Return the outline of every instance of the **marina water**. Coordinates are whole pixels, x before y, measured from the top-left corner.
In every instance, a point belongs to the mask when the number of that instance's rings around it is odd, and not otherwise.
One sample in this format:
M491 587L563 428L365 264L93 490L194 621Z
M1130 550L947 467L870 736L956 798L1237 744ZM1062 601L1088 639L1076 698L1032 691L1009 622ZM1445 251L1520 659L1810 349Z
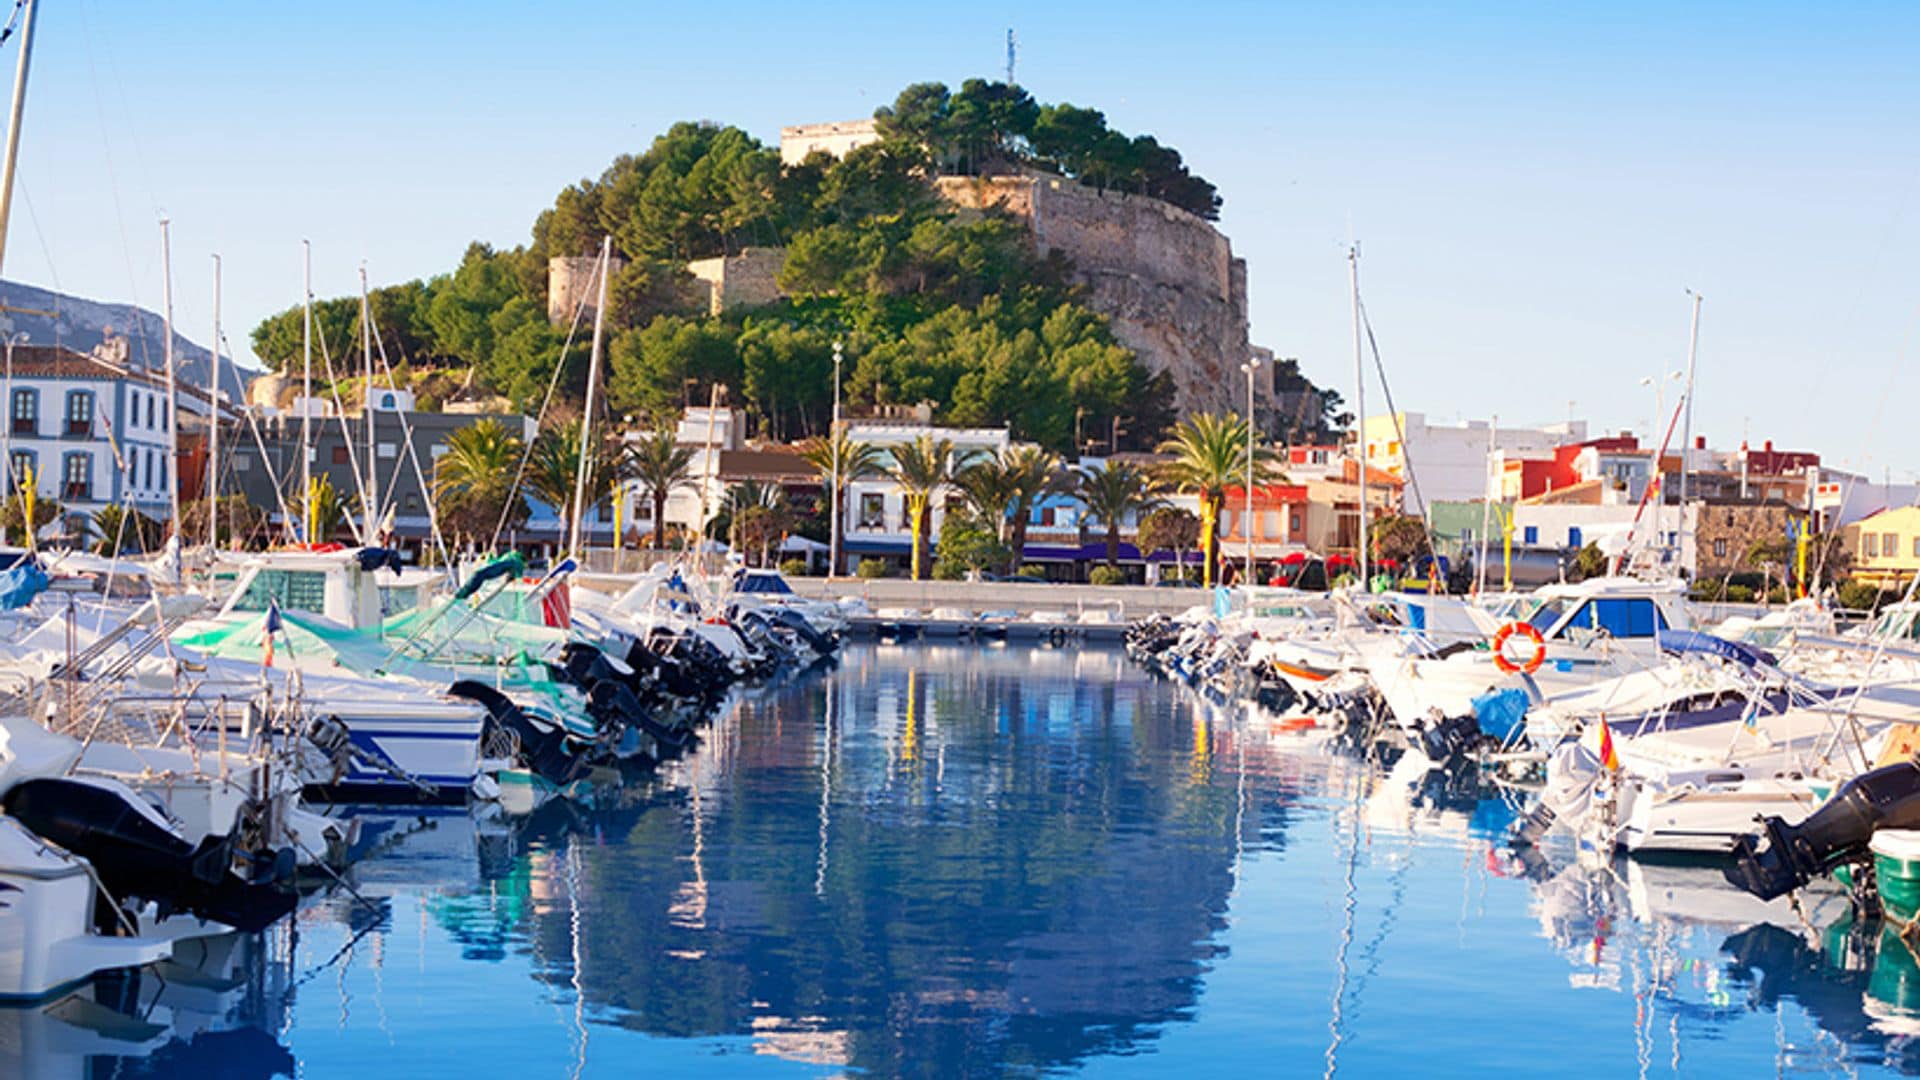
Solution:
M1417 776L1144 675L1114 649L954 644L850 644L838 667L738 697L698 752L654 778L611 789L591 807L557 800L527 818L385 813L383 849L335 889L262 937L237 943L239 986L169 986L118 1055L110 1038L64 1053L20 1010L0 1015L40 1050L27 1063L53 1075L711 1075L1478 1075L1494 1069L1537 1075L1755 1075L1765 1072L1915 1072L1920 969L1897 943L1848 942L1845 930L1755 920L1756 902L1724 885L1715 868L1581 861L1563 850L1523 863L1504 848L1518 799Z

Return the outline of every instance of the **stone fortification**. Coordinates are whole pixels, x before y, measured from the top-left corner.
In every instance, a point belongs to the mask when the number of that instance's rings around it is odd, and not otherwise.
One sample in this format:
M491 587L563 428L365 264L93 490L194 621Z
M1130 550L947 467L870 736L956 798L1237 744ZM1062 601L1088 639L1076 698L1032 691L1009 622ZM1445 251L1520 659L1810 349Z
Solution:
M1100 191L1061 178L1038 175L987 177L939 177L935 182L942 196L964 211L997 208L1026 223L1040 252L1057 251L1070 259L1092 309L1109 317L1116 338L1135 351L1150 370L1169 372L1176 386L1180 411L1244 409L1244 380L1239 367L1249 358L1246 264L1232 254L1229 240L1204 219L1154 199Z
M547 313L551 324L565 326L572 321L576 307L582 308L582 318L591 318L597 306L598 284L594 277L599 256L556 256L550 258L547 297ZM614 254L610 272L616 276L627 264L624 258Z
M820 123L783 127L781 131L780 151L783 168L798 165L813 153L823 152L835 158L843 158L854 149L881 140L875 121L871 118L857 120Z
M732 307L765 305L775 302L783 296L776 281L785 260L785 248L748 247L735 255L697 260L687 263L686 270L695 279L690 285L692 300L697 305L704 305L710 315L718 315Z

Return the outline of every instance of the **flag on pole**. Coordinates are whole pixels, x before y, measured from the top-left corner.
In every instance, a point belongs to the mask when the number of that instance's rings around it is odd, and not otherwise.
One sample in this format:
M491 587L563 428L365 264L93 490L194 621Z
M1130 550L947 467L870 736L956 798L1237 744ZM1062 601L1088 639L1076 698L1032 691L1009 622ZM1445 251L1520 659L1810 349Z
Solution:
M1610 727L1603 719L1600 723L1600 747L1599 754L1603 767L1610 771L1618 771L1621 767L1611 734Z
M96 438L104 438L108 443L117 468L124 474L128 471L127 464L114 433L110 416L104 411L95 411L92 436Z
M275 646L274 636L282 629L281 613L276 600L270 600L263 625L265 633L263 656L263 667L272 668Z

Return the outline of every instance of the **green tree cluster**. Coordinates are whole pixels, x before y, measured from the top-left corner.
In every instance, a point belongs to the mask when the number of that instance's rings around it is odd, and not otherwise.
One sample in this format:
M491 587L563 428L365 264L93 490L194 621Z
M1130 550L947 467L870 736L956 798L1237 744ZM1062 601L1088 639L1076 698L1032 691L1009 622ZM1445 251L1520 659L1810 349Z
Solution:
M1092 185L1151 196L1215 221L1222 202L1213 184L1190 172L1178 151L1146 135L1130 137L1110 128L1102 112L1065 103L1041 105L1017 85L970 78L955 92L938 82L913 84L901 92L892 105L875 110L876 124L884 137L925 148L944 169L980 174L1026 167L1048 169Z

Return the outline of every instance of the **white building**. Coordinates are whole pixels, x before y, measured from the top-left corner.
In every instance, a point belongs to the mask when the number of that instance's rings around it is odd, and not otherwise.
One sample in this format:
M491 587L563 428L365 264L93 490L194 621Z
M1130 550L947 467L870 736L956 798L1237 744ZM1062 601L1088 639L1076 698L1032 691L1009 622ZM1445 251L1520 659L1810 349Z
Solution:
M1486 498L1490 492L1489 454L1499 451L1514 454L1544 451L1586 439L1586 423L1574 421L1537 428L1495 427L1489 421L1475 420L1446 424L1430 422L1424 413L1408 412L1370 416L1361 425L1368 465L1411 481L1405 491L1407 512L1417 514L1415 483L1421 504Z
M800 164L813 153L822 152L836 158L842 158L857 148L880 141L875 121L870 117L858 120L818 123L783 127L781 131L780 148L782 167L790 167Z
M4 454L9 467L9 493L30 473L40 496L60 503L70 513L91 516L109 504L127 505L150 517L164 520L170 513L174 417L169 417L163 376L113 360L112 341L93 356L61 347L25 344L12 348L7 385L8 424L4 430ZM211 408L204 391L182 385L176 392L183 415L205 417Z
M843 513L843 546L848 566L856 565L861 557L911 558L912 525L905 492L893 479L883 476L850 481ZM937 441L950 440L957 455L1000 456L1012 444L1007 428L954 428L885 421L850 421L846 426L848 440L872 445L882 452L880 467L890 469L894 464L890 449L926 435ZM932 497L930 544L937 537L949 505L957 496L957 492L943 490Z
M1862 475L1824 467L1816 467L1811 497L1811 510L1818 515L1822 532L1853 524L1884 510L1920 504L1920 485L1909 483L1893 483L1888 479L1876 481Z

